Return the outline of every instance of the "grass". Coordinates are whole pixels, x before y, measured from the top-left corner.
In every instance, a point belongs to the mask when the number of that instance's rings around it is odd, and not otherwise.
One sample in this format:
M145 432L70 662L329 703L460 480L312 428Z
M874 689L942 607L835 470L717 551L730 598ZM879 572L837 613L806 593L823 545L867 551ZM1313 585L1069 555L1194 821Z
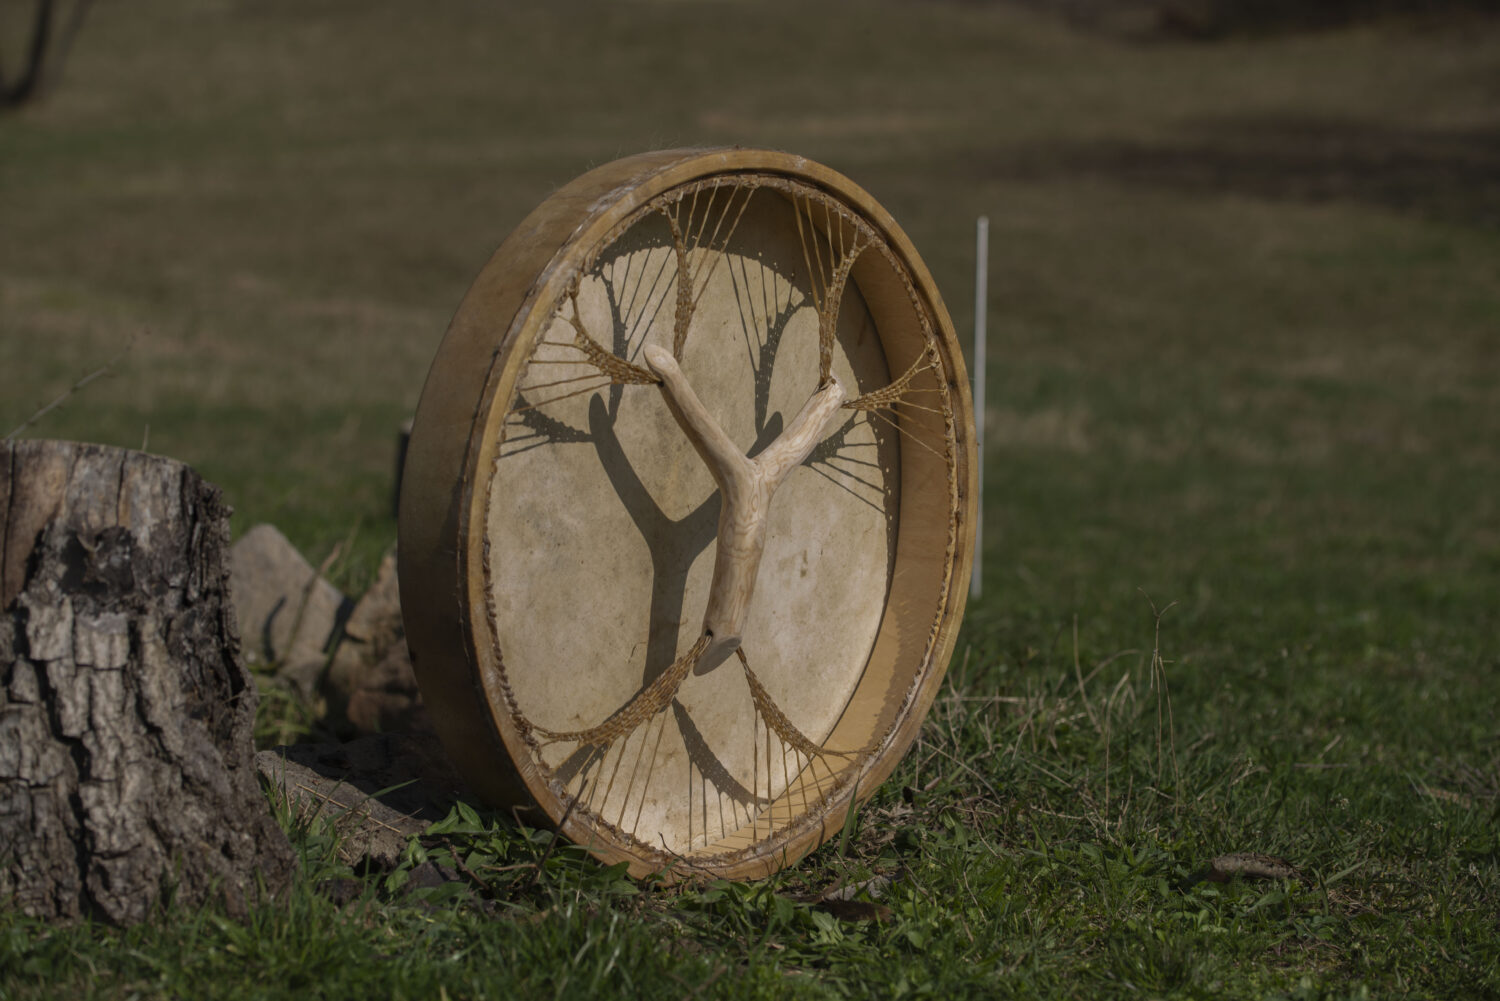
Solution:
M971 607L950 676L917 746L841 837L793 870L760 884L673 890L633 883L504 820L470 812L413 846L401 873L458 857L475 877L410 893L400 877L338 871L324 831L296 829L307 865L290 897L242 924L172 908L141 929L48 928L0 911L0 997L491 996L1500 997L1500 602L1500 171L1500 29L1492 21L1375 27L1209 46L1137 45L1081 36L1003 5L591 4L490 12L463 4L177 4L156 1L95 9L58 93L0 124L0 431L8 430L137 338L116 366L27 433L139 445L189 461L226 489L239 529L274 521L316 562L344 542L338 582L359 588L394 535L388 496L396 426L410 412L447 317L489 252L534 203L589 165L652 146L733 142L795 149L852 175L902 220L968 330L973 216L992 220L985 598ZM878 873L893 877L883 921L840 921L809 898ZM1192 882L1211 858L1244 850L1295 861L1304 881ZM353 901L336 904L329 880L352 880Z

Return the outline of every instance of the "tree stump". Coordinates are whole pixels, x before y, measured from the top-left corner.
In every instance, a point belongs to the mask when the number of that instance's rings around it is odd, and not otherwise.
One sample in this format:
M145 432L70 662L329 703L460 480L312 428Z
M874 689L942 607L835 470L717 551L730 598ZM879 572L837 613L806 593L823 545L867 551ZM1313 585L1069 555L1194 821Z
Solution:
M257 783L252 731L257 696L243 661L228 586L228 509L218 489L179 462L126 450L53 441L0 442L0 903L45 918L95 917L121 924L142 920L165 898L191 905L218 898L231 913L242 912L259 885L272 892L284 887L293 866L291 849Z

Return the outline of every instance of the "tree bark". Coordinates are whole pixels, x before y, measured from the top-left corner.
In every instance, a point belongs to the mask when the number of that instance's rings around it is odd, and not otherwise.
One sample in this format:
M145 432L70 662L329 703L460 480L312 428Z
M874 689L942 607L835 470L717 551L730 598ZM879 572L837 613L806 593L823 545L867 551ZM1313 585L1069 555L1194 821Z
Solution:
M34 915L55 918L94 917L118 923L140 921L168 899L192 906L215 899L240 914L259 889L283 889L292 869L292 852L257 783L253 753L254 685L243 663L228 587L228 509L218 489L176 461L120 449L51 441L0 442L0 901Z

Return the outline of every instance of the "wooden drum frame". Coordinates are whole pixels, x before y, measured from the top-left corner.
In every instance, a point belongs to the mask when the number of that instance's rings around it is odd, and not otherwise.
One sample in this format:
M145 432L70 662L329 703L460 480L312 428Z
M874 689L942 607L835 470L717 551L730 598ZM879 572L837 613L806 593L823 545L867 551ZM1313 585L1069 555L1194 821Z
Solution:
M826 167L785 153L726 148L645 153L594 169L548 198L504 241L462 302L434 360L413 425L401 493L398 567L407 635L422 693L449 754L473 788L492 805L524 809L607 862L625 861L634 875L760 877L799 859L841 827L848 810L886 778L915 737L951 657L973 558L976 470L972 406L961 353L932 278L895 222L865 191Z

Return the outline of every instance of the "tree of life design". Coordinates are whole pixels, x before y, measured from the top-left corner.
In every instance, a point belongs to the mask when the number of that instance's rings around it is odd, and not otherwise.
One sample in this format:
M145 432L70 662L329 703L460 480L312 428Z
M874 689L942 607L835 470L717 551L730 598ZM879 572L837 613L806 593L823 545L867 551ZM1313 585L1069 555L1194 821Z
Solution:
M522 809L631 873L762 875L794 861L837 830L851 805L873 792L914 739L952 652L973 545L974 477L972 418L960 351L933 281L895 220L847 178L798 156L762 150L664 150L600 166L558 190L517 227L474 281L437 352L415 417L400 504L401 595L417 679L446 749L474 790L494 805Z
M947 385L935 345L926 345L894 378L851 277L862 256L886 250L873 229L851 211L811 187L749 175L670 191L629 220L562 298L517 387L496 469L496 495L533 530L544 513L508 486L558 474L557 452L569 449L581 473L568 489L546 492L580 502L575 511L546 511L548 551L569 550L577 515L617 509L619 534L639 537L649 601L640 618L609 608L621 629L604 643L574 643L581 663L632 665L580 679L603 697L548 700L551 684L511 680L514 719L573 811L590 813L613 834L686 856L746 829L751 840L809 807L838 782L843 765L874 746L842 747L827 739L879 626L878 605L814 656L833 663L822 682L835 688L832 711L806 712L788 697L806 651L778 649L764 639L790 626L790 612L755 620L763 589L785 587L781 572L760 582L769 536L810 562L809 545L827 538L868 554L854 565L818 558L882 597L890 571L902 447L951 451L947 435L907 426L904 414L916 409L952 424ZM862 617L855 600L826 600L838 582L824 581L818 617ZM705 700L741 710L706 727L695 708ZM506 600L510 587L493 585L497 618L533 612ZM518 468L535 449L550 451L547 474ZM602 471L606 486L585 506L584 474ZM574 593L580 625L604 611ZM628 571L604 572L590 558L582 575L618 581ZM532 652L501 650L508 671ZM789 504L778 495L794 480L802 485ZM769 806L790 792L792 800L778 812ZM646 636L633 638L632 624L643 621ZM824 621L806 623L807 631L828 630Z

